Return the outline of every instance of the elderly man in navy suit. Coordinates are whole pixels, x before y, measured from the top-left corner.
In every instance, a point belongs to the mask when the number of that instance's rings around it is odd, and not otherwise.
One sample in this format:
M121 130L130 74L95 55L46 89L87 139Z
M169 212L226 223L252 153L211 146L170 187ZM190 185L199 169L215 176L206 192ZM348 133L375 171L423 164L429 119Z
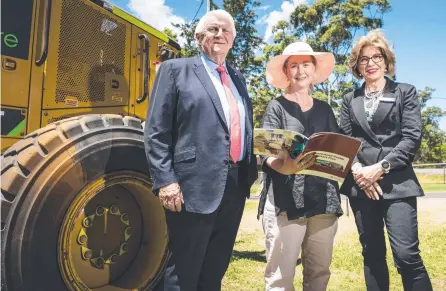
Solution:
M256 159L253 153L253 132L252 107L243 75L224 61L231 48L236 35L234 21L230 14L222 10L209 11L199 22L195 32L195 37L202 52L195 57L170 60L162 63L156 77L147 114L145 133L145 146L153 182L153 188L166 209L165 213L169 231L169 248L171 252L164 279L158 286L158 290L221 290L221 282L229 263L244 207L251 186L257 177Z

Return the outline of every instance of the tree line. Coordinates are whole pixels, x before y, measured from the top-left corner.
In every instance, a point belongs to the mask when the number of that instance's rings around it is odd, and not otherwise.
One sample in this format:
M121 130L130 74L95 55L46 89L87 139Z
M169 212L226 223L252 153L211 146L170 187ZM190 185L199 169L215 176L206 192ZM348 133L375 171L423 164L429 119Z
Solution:
M267 62L273 57L281 53L287 45L298 40L305 40L316 51L328 51L334 54L336 61L335 69L329 80L315 87L314 97L329 102L338 117L342 99L345 94L359 87L361 83L352 76L348 69L347 62L353 43L359 34L363 35L370 30L383 27L383 15L391 11L391 3L387 0L317 0L310 4L301 4L296 6L290 17L290 21L279 21L273 28L273 38L271 42L265 43L257 31L255 25L260 2L253 0L223 0L223 8L234 17L237 34L236 42L226 60L232 65L238 68L247 78L248 88L253 105L255 126L259 128L266 106L270 100L281 95L281 90L273 88L266 83L265 70ZM422 109L422 132L423 138L421 146L415 158L416 163L437 163L446 161L446 132L440 129L439 122L442 116L446 114L441 108L426 105L435 89L428 87L417 89ZM194 32L198 19L192 22L181 24L172 24L180 30L179 36L166 28L165 32L174 39L181 37L184 41L182 56L187 57L195 55L199 52L194 39Z

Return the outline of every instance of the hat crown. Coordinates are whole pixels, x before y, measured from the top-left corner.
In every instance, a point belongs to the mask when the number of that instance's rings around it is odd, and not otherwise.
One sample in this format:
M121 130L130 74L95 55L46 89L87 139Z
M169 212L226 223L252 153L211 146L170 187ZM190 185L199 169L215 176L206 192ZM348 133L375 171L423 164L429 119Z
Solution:
M284 72L284 65L288 58L293 55L302 56L312 56L316 61L315 74L314 72L313 85L324 82L330 75L333 71L335 66L335 59L333 54L328 52L315 52L310 45L302 41L297 41L287 46L284 50L281 55L274 56L268 63L266 67L266 78L268 83L274 87L284 89L288 87L290 82Z
M285 55L287 55L295 53L300 53L304 52L313 53L313 48L312 50L311 46L304 42L296 42L291 44L286 47L282 54Z

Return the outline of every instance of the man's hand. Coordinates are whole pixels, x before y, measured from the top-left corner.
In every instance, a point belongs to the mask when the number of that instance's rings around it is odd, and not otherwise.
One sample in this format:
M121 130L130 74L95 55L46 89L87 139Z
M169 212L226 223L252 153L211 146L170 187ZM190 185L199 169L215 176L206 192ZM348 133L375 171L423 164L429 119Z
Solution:
M381 179L381 177L384 173L384 171L379 164L374 164L374 165L363 167L357 170L358 171L353 171L353 175L356 182L359 187L363 190L367 189L368 188L377 181Z
M280 173L286 175L291 175L303 170L315 164L316 160L316 156L315 153L310 153L304 156L301 154L294 159L293 159L289 156L288 152L285 148L283 152L284 154L282 164L279 170Z
M178 183L173 183L163 187L161 187L159 193L159 199L161 203L165 208L170 210L174 212L179 211L177 212L181 211L181 206L184 202L182 193Z

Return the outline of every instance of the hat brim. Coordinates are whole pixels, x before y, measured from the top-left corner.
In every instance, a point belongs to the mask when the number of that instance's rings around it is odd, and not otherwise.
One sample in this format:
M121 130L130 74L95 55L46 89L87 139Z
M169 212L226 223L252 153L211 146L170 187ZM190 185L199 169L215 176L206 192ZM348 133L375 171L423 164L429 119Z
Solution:
M335 66L335 59L333 53L323 52L303 52L301 53L296 53L285 55L280 55L276 56L267 63L266 70L266 78L268 83L273 86L277 88L284 89L289 86L289 82L287 77L283 71L283 66L285 61L291 56L314 56L316 60L316 64L315 75L313 81L313 85L321 83L327 80L330 75L333 71Z

